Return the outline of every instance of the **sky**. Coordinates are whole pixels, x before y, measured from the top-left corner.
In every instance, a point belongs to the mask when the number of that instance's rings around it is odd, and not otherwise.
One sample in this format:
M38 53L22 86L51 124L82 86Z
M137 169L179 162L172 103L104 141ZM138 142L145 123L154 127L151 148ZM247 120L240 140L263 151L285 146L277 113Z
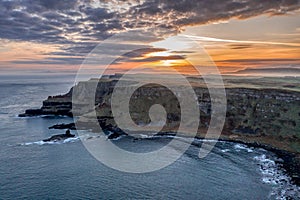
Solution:
M104 68L108 61L115 60L110 66L106 73L125 72L139 65L140 72L147 71L161 73L169 73L168 67L175 69L182 73L191 74L196 73L193 66L201 67L204 73L210 73L210 66L215 65L222 74L234 74L239 75L258 74L300 75L300 0L270 0L266 1L252 0L136 0L105 0L101 1L83 0L0 0L0 72L9 74L41 72L46 73L75 73L92 50L100 44L106 42L110 44L97 53L102 54L91 64L91 68ZM119 40L110 39L120 35Z

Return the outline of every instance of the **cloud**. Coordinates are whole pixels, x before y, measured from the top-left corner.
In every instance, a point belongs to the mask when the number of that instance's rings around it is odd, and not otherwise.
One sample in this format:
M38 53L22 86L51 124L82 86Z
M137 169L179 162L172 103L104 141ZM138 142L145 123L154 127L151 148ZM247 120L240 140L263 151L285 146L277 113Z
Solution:
M215 42L232 43L240 43L244 45L254 44L271 45L278 45L287 46L296 47L300 47L300 43L293 43L281 42L263 41L245 40L238 40L226 39L218 38L206 37L200 36L186 35L182 35L188 37L194 40L196 40L202 42Z
M146 42L152 42L166 36L179 33L184 27L193 25L210 23L227 20L231 18L238 18L243 19L263 14L274 15L282 15L292 11L299 10L300 5L298 0L273 0L263 1L245 0L241 1L231 0L223 0L221 4L219 0L182 0L178 1L172 0L106 0L102 1L90 0L19 0L15 1L1 0L0 5L0 38L4 39L20 41L27 41L60 45L62 50L52 54L66 56L83 56L96 46L97 43L117 33L140 28L144 30L151 29L148 36L140 37Z
M81 58L65 57L50 57L42 60L20 60L12 61L11 63L16 64L37 65L35 64L40 65L80 65L83 61L85 59Z
M184 56L176 55L171 55L169 56L153 56L145 58L137 59L132 59L134 58L128 59L124 59L128 62L137 62L141 63L152 62L168 60L182 60L186 58ZM123 58L118 61L124 62Z
M168 50L164 48L154 48L150 47L152 48L148 47L150 48L138 49L140 50L130 52L124 55L125 56L129 57L130 58L135 57L139 57L144 56L151 53L156 52L163 52Z
M149 24L154 23L163 24L167 24L172 27L180 28L184 26L209 23L216 21L223 21L234 17L243 19L263 14L278 15L286 14L287 12L299 9L299 0L275 0L263 1L247 0L241 1L227 0L223 0L221 4L219 0L185 0L181 1L167 0L150 0L131 8L131 11L136 18L137 19L148 19Z
M232 49L247 49L253 47L253 45L249 44L229 44L228 46Z
M230 62L235 63L233 62L240 63L249 63L254 62L252 63L265 62L300 62L300 59L295 59L281 58L275 59L277 58L272 58L270 59L236 59L220 60L216 61L219 62Z

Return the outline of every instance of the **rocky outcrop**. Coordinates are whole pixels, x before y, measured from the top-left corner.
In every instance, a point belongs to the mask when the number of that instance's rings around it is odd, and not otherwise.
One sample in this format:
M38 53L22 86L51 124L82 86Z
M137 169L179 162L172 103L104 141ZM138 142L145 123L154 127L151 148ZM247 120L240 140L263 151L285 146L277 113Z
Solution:
M69 138L73 138L76 136L72 134L71 134L69 130L67 130L65 134L60 134L52 136L49 138L42 141L45 142L55 142L68 139Z
M71 113L72 107L72 88L68 93L64 95L54 96L49 96L47 100L43 101L43 104L41 108L39 109L30 109L25 111L25 113L21 114L19 114L19 117L29 117L43 115L61 115L68 116L72 117L72 111Z

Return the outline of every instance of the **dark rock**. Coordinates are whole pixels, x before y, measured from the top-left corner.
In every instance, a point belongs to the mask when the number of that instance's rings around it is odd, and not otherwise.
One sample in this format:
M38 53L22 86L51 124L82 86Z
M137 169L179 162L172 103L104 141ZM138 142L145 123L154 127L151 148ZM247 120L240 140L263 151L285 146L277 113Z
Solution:
M102 117L104 118L100 118L99 117L98 122L101 127L101 128L106 135L108 135L108 139L116 139L120 137L120 136L129 135L127 134L121 129L117 126L116 125L114 126L106 120L108 120L112 118Z
M155 136L176 136L176 133L168 132L160 132L154 135Z
M76 136L72 134L71 134L69 130L67 130L65 134L60 134L52 136L49 138L42 141L45 142L54 142L64 140L69 138L73 138Z
M26 113L20 114L19 113L19 117L27 117L34 116L43 115L43 110L41 109L29 109L24 112Z
M61 123L63 124L57 124L50 127L48 128L51 129L65 129L76 130L76 128L75 123L71 123L67 124Z
M107 126L109 127L106 127L102 130L104 130L104 133L108 133L108 139L116 139L120 137L121 136L129 135L127 134L119 128L117 127Z
M112 132L112 133L108 135L108 139L112 140L110 139L116 139L120 137L121 135L122 137L122 135L116 132Z

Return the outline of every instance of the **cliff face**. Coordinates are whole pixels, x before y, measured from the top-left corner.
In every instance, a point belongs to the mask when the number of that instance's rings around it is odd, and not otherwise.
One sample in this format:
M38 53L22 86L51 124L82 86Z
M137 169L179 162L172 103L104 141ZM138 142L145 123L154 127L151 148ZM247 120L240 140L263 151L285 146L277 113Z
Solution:
M287 92L289 91L262 89L264 90L246 89L227 89L228 99L228 108L224 132L233 137L239 138L244 141L253 141L261 143L270 144L273 146L294 152L300 153L300 93L296 92Z
M260 142L265 144L269 144L294 152L300 152L300 93L296 91L291 91L270 89L227 88L227 115L222 137L234 140L245 140L251 142ZM156 103L162 104L167 112L167 123L162 131L176 131L180 122L180 105L175 95L166 88L158 85L149 85L144 87L139 88L131 97L130 112L133 121L138 124L146 124L150 123L149 112L149 108ZM117 80L113 78L99 81L95 98L96 111L99 122L102 126L109 126L117 128L114 122L110 106L111 96L112 92ZM72 116L72 93L73 89L68 93L61 96L50 97L44 101L41 109L35 110L28 110L22 116L28 116L46 114L65 115ZM194 85L195 92L198 97L200 114L200 123L198 136L203 137L209 124L211 112L211 105L210 96L208 90L201 86ZM91 80L87 82L82 82L73 87L80 87L82 92L80 95L82 100L78 102L84 106L88 103L85 97L91 94L92 90L92 82L97 80ZM84 122L88 123L90 114L86 113ZM129 81L128 85L135 83Z
M227 90L228 98L227 127L235 132L239 133L239 132L243 133L254 134L279 135L283 136L288 135L292 135L295 137L299 137L300 129L300 93L266 89L262 90L238 89Z
M72 88L68 93L64 95L54 96L49 96L47 100L43 101L43 104L41 108L39 109L30 109L25 111L25 113L19 115L19 117L24 117L42 115L64 115L73 117L72 116L72 111L71 113L72 105Z
M62 96L48 97L48 99L43 102L43 105L41 109L42 110L44 114L50 114L61 115L65 115L72 116L71 110L72 108L72 104L71 100L72 100L71 96L66 95Z

